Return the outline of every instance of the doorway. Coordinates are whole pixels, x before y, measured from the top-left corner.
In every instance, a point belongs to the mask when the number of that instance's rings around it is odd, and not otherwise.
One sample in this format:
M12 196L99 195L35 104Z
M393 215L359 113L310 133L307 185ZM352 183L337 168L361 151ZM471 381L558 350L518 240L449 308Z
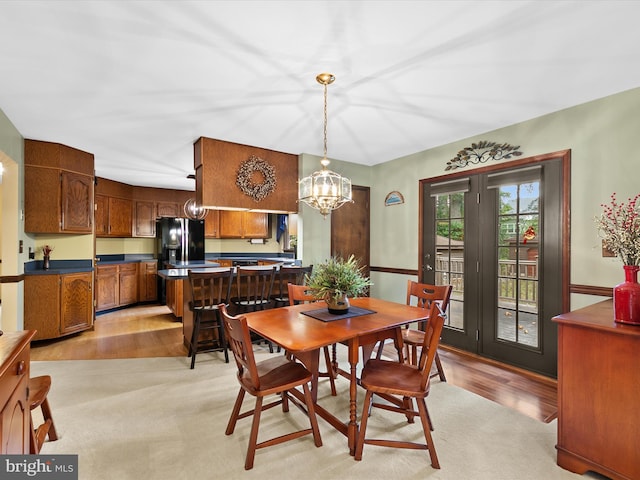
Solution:
M568 303L568 198L568 159L568 152L565 156L552 155L548 158L527 159L455 175L422 181L422 282L454 285L442 342L462 349L550 376L557 376L557 329L551 318L567 309Z
M352 253L358 261L364 275L369 276L370 272L370 188L362 186L352 186L352 193L353 203L348 203L331 213L331 256L348 258Z

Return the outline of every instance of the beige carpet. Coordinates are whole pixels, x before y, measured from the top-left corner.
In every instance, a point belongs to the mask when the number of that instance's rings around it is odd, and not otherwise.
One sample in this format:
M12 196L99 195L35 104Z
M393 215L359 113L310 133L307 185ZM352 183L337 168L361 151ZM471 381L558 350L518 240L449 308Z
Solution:
M566 471L555 465L556 422L545 424L454 386L437 381L433 382L428 404L435 427L434 440L442 470L433 470L426 452L365 446L362 462L356 462L348 453L346 438L320 419L323 446L316 449L310 436L258 451L253 471L243 470L250 419L241 420L232 436L225 436L224 431L238 389L234 364L224 364L220 353L199 355L195 370L188 369L188 358L157 358L117 360L74 360L51 362L32 362L32 376L49 373L54 381L49 397L59 436L59 441L45 443L41 454L79 454L79 479L154 480L264 478L302 479L475 479L507 480L574 479L587 478ZM418 423L411 425L400 415L374 409L367 431L384 430L386 434L419 440L423 437ZM277 408L263 413L261 431L271 434L306 424L306 417L295 407L286 416ZM348 382L342 378L337 381L339 395L331 398L326 380L321 380L319 402L334 413L343 412L348 419ZM258 359L269 354L260 350Z

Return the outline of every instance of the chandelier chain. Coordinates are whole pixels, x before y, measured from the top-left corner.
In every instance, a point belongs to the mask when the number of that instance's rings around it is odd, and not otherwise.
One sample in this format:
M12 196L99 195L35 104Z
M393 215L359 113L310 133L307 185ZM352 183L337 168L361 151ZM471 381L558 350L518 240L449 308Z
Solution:
M324 140L324 157L326 160L327 156L327 85L325 82L324 87Z

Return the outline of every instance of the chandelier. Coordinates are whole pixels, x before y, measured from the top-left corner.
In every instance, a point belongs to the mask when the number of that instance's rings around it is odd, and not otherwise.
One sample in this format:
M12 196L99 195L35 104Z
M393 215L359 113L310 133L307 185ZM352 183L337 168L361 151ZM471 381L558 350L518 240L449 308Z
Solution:
M315 79L324 86L324 155L321 161L322 169L313 173L312 175L302 178L299 182L298 201L302 201L311 207L318 210L325 217L334 210L346 203L353 202L352 197L352 193L351 180L332 171L327 168L330 162L327 158L327 86L335 81L335 76L328 73L321 73Z
M201 206L198 206L195 200L191 198L186 201L184 205L184 211L187 218L194 220L201 220L205 218L208 214L208 210Z

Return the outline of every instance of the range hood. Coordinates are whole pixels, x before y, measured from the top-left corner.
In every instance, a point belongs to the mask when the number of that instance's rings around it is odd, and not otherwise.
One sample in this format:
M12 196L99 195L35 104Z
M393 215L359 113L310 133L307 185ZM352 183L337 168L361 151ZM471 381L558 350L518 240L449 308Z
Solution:
M196 185L196 203L208 209L231 210L240 210L277 213L298 213L297 192L298 170L298 156L286 153L204 137L200 137L194 144L194 162Z

